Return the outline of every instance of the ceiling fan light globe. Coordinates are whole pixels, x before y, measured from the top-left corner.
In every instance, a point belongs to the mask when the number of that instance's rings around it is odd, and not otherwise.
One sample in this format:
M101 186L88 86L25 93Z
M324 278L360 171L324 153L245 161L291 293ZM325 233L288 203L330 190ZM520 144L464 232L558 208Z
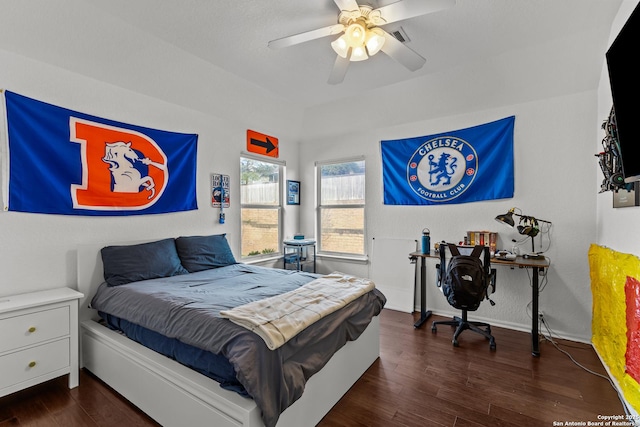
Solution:
M337 54L343 58L347 58L349 49L349 46L346 40L346 39L345 35L343 35L331 43L331 45L333 49Z
M386 39L375 30L369 30L367 36L367 38L365 43L369 56L372 56L379 52L385 43Z
M357 22L356 22L349 25L345 31L345 35L348 43L351 47L355 48L364 44L366 36L366 31L364 26Z
M356 62L359 61L363 61L369 58L367 54L364 46L358 46L354 48L353 47L352 52L350 57L350 61Z

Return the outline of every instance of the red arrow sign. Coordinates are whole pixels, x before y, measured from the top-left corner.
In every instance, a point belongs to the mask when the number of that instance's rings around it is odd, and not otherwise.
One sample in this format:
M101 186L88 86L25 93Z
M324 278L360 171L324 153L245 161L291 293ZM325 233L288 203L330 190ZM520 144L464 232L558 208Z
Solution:
M259 133L252 130L247 130L247 150L250 152L264 155L276 158L279 156L278 142L278 138Z

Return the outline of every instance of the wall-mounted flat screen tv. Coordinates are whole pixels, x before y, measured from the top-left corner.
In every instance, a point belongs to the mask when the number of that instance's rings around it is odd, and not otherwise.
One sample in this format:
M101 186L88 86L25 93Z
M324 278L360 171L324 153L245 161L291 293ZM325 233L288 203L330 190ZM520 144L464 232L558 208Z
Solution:
M627 183L640 180L640 73L637 63L640 52L640 3L635 9L610 47L606 54L607 65L613 100L613 105L615 114L623 174Z

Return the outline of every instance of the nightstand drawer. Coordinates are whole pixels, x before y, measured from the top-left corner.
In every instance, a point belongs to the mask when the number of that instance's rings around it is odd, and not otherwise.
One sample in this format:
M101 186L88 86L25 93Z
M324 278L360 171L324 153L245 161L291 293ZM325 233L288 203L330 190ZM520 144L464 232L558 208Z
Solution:
M30 313L7 318L0 320L0 354L6 351L32 345L69 334L69 306Z
M69 346L70 344L69 337L61 340L9 354L0 357L0 391L4 388L48 374L64 368L68 368L70 364L69 355Z

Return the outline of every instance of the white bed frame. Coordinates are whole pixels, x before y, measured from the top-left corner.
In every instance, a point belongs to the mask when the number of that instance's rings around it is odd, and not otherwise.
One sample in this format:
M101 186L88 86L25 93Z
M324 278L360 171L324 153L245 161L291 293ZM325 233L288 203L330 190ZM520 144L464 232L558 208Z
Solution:
M100 250L103 245L88 245L78 247L78 290L86 296L80 300L80 322L81 366L90 371L163 426L208 426L225 427L229 426L264 427L259 411L253 400L221 388L217 382L145 347L97 323L97 314L88 305L97 287L103 280ZM321 371L309 379L302 397L281 414L277 427L315 426L379 356L379 319L377 315L358 340L348 343L338 351Z

